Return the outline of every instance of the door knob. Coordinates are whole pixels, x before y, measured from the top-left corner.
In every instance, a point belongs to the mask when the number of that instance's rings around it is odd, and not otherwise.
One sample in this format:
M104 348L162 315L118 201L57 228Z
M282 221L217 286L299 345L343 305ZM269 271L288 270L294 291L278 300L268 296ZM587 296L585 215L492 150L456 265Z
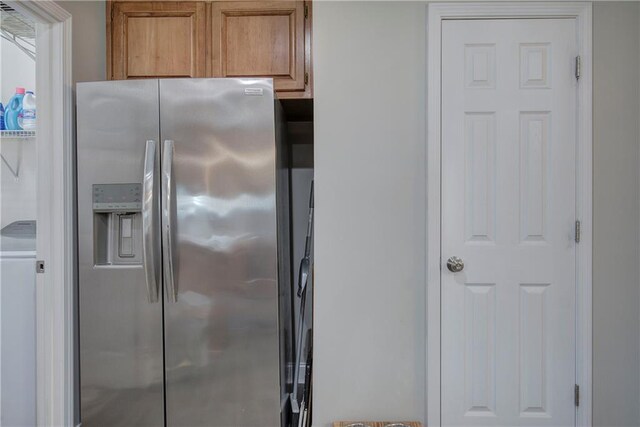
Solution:
M461 272L464 268L464 263L462 259L456 256L451 256L447 261L447 267L450 271L454 273Z

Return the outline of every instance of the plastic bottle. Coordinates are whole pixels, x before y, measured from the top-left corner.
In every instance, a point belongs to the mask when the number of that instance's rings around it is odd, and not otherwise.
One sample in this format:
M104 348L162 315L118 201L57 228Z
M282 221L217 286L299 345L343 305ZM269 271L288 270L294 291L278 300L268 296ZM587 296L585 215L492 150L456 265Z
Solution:
M0 131L3 130L5 130L4 113L4 108L1 102L0 104Z
M22 129L27 130L36 130L36 97L32 91L27 91L23 99L22 106L22 113L19 117L19 124Z
M23 130L20 126L18 121L19 117L22 112L22 103L24 96L25 92L25 88L18 87L16 89L16 93L10 100L5 109L5 126L7 130Z

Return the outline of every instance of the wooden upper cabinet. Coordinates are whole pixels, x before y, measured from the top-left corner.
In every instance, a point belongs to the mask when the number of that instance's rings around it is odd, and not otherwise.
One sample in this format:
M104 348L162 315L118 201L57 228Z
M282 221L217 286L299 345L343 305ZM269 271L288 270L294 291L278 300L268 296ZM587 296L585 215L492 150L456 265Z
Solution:
M131 2L111 2L107 33L110 60L108 74L110 79L121 79L163 77L204 77L206 73L206 4L201 2L145 2L133 1Z
M306 30L310 24L308 8L303 1L223 1L212 3L212 38L211 57L212 75L218 77L272 77L279 97L303 97L308 87L309 71L308 54L306 44Z
M184 77L272 77L279 98L312 98L311 54L311 1L265 1L249 0L221 1L109 0L107 4L107 33L108 79Z

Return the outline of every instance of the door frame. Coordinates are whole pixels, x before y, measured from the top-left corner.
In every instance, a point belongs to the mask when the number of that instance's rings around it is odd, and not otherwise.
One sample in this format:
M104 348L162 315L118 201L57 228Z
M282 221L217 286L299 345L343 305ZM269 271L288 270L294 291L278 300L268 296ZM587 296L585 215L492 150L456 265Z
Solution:
M427 10L427 182L427 246L426 321L427 387L426 418L428 426L441 426L441 201L441 65L442 21L454 19L529 18L572 18L576 20L578 50L581 57L581 71L577 91L577 96L576 209L577 219L581 221L581 239L576 248L576 382L580 387L580 404L576 410L576 426L592 426L592 125L592 5L588 2L517 2L453 3L428 3Z
M38 116L38 127L36 136L37 170L37 232L36 247L37 259L45 261L45 273L36 275L36 416L38 426L69 426L74 424L74 385L75 381L74 358L74 310L75 256L74 229L75 219L73 127L73 103L71 14L51 0L4 0L8 5L36 22L36 76Z

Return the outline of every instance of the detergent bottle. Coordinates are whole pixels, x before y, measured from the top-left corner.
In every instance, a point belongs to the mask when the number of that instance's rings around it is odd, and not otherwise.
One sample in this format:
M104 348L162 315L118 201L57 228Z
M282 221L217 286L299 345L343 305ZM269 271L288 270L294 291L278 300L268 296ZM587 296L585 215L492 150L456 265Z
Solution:
M19 125L22 129L27 130L36 130L36 99L34 93L31 91L27 91L23 99L22 111L21 120L19 116Z
M5 109L5 126L7 130L22 130L22 129L19 123L19 119L22 112L22 104L25 93L25 89L17 86L15 95L11 98Z

